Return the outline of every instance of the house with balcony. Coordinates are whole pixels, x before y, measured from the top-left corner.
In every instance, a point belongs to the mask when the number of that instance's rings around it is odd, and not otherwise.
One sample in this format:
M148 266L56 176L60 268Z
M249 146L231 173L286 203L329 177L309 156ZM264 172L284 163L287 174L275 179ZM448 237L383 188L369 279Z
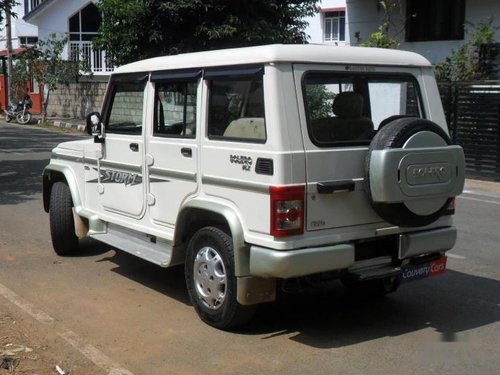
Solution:
M65 56L68 60L79 58L83 58L87 59L94 75L109 75L113 68L106 58L106 52L93 47L92 41L97 36L101 20L101 16L96 4L98 0L24 0L24 22L38 27L38 39L46 39L53 33L59 36L68 36L69 42L64 52Z
M38 29L37 40L47 40L52 33L59 37L68 37L68 42L63 52L62 58L67 60L86 59L93 74L89 79L81 79L80 81L58 86L57 90L51 92L47 113L49 117L59 117L82 118L91 111L99 110L103 99L108 79L113 67L107 59L105 51L94 48L93 41L97 35L102 18L97 6L98 0L19 0L23 8L19 15L24 14L22 21ZM40 94L29 91L30 96L35 97ZM33 83L33 90L37 89L37 83Z

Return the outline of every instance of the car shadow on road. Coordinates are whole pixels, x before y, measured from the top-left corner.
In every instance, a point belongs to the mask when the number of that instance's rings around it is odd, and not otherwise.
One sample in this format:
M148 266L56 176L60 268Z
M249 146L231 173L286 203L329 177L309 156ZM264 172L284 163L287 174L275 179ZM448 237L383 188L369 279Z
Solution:
M338 283L308 290L292 295L286 295L275 303L263 305L253 322L239 334L264 335L263 339L267 339L280 335L291 335L291 339L302 344L318 348L338 348L386 337L393 337L420 330L430 328L441 334L441 341L450 342L467 340L465 331L485 326L500 321L500 313L498 306L500 298L500 282L494 280L453 271L449 271L444 276L404 285L395 293L378 299L363 298L346 290Z
M146 287L173 298L186 305L191 306L185 285L184 274L184 269L183 265L171 267L166 269L127 253L120 251L115 251L112 255L98 260L99 262L108 261L116 265L112 271L122 276L132 280ZM102 245L107 251L111 248L106 245Z
M299 343L316 348L338 348L378 339L384 337L394 337L429 328L439 333L442 342L455 342L467 340L467 330L486 326L500 321L500 313L498 306L500 299L500 281L449 270L446 274L439 277L402 285L397 292L381 298L363 297L347 290L338 282L323 283L292 293L280 293L276 302L261 305L254 319L246 326L233 330L235 334L260 336L264 340L284 335ZM187 305L191 305L185 286L183 266L164 269L129 254L118 251L112 255L100 260L113 262L116 266L112 271Z

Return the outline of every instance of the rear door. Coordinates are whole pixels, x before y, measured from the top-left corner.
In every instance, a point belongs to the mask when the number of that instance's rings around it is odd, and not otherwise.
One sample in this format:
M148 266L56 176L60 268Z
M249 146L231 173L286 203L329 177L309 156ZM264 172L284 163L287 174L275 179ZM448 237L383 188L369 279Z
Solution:
M414 76L407 73L388 72L383 69L357 67L357 72L346 72L346 66L328 66L294 65L295 84L297 88L306 156L307 179L306 230L313 231L376 223L382 221L372 208L364 190L365 166L365 159L370 142L379 127L390 121L393 116L411 116L422 117L417 81Z

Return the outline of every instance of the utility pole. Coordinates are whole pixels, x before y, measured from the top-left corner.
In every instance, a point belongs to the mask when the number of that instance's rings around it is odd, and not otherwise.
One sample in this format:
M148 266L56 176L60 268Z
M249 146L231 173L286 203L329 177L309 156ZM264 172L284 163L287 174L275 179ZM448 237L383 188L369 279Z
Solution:
M7 106L12 100L12 82L13 62L12 53L13 55L12 42L11 15L11 7L10 0L4 0L5 18L6 23L7 51L7 85L8 101Z

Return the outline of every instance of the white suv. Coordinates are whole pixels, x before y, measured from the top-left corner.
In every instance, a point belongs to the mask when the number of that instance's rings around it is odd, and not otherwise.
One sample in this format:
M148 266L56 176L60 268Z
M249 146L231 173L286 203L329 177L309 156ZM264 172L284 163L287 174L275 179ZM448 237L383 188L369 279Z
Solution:
M87 128L93 139L62 143L55 149L43 175L44 205L49 215L54 250L61 256L76 253L79 239L86 235L164 267L185 263L186 284L193 305L202 320L222 330L249 320L259 303L275 300L277 285L304 277L337 278L349 286L384 294L395 290L402 282L442 273L446 265L445 251L453 247L457 234L450 215L454 212L454 197L462 192L464 181L464 158L462 149L450 142L432 67L422 56L408 52L367 48L304 45L273 45L153 58L122 66L112 74L101 113L89 114Z

